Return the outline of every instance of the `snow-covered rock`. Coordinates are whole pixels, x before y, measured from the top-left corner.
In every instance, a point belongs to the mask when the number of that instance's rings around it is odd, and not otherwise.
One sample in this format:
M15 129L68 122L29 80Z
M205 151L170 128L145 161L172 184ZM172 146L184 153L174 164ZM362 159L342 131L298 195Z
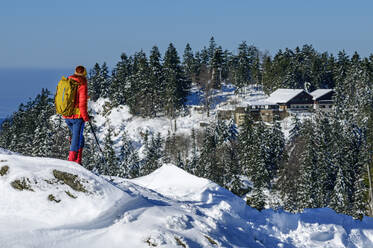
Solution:
M116 178L112 181L94 174L74 163L55 159L26 157L0 150L0 248L25 247L149 247L363 247L373 247L373 218L365 218L361 221L354 220L349 216L338 214L329 209L308 209L302 214L292 214L282 211L266 210L259 212L247 206L243 200L208 180L191 175L173 165L167 164L147 176L131 180Z

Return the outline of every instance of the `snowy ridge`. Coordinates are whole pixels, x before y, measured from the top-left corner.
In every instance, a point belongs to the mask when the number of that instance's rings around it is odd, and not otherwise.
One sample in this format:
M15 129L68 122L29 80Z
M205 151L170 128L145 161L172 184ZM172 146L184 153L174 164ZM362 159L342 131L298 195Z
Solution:
M365 217L362 221L354 220L348 216L337 214L329 209L307 209L303 214L292 214L281 211L267 210L260 212L247 206L243 200L208 180L191 175L172 165L167 164L147 176L131 180L116 178L112 183L71 162L54 159L25 157L11 154L4 150L0 152L0 207L0 248L19 247L170 247L326 247L373 247L373 219ZM64 183L55 177L56 171L65 172L76 176L75 181L79 181L82 191L74 189L68 181ZM13 188L15 180L24 181L24 190Z

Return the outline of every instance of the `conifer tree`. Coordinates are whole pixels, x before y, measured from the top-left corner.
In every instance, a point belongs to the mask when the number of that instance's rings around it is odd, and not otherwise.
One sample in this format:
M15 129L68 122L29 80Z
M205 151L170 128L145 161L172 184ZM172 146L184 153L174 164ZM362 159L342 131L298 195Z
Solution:
M322 206L326 206L330 200L332 192L334 187L337 171L338 171L332 161L333 152L331 149L333 146L333 138L332 134L333 132L332 127L329 121L329 117L324 116L320 113L316 120L315 133L315 146L317 159L318 163L319 181L320 194L318 197Z
M51 147L51 153L50 157L62 159L66 159L66 151L68 151L70 146L69 141L67 137L69 137L69 131L67 126L65 123L64 119L59 115L55 115L57 116L52 116L51 122L51 126L50 127L53 133L52 132L51 143L53 144Z
M103 151L105 159L106 164L101 169L102 173L105 175L117 176L120 174L119 169L118 163L118 159L115 153L114 146L113 138L113 134L114 130L111 126L109 126L105 137Z
M227 149L226 153L227 159L227 176L225 180L225 186L232 192L237 195L242 196L243 190L244 187L242 182L241 177L243 174L242 168L240 168L238 152L237 146L238 144L236 140L231 140Z
M192 143L192 148L191 157L190 161L187 166L187 171L192 174L197 175L197 171L199 158L198 149L196 141L196 136L195 131L193 128L192 131L191 137Z
M126 90L125 88L127 79L131 74L131 58L128 58L126 54L124 52L121 56L121 61L118 62L112 74L112 82L110 86L110 92L109 97L112 103L116 106L123 104L126 102Z
M212 180L212 175L214 170L217 163L217 158L216 154L217 142L216 137L214 133L214 131L211 127L207 127L204 134L203 143L200 154L200 157L197 168L197 176L208 178Z
M210 38L209 45L209 46L207 50L208 54L208 63L211 62L212 58L213 59L216 47L217 47L217 45L213 36Z
M138 177L139 175L139 169L140 163L137 152L130 141L126 132L124 132L122 136L122 143L119 154L119 160L120 162L119 167L119 171L118 176L121 177L126 178L130 177L131 178Z
M132 114L144 116L144 117L152 115L154 106L152 105L153 91L154 91L153 86L150 80L150 71L149 66L146 55L143 51L137 52L134 57L134 71L132 75L128 78L126 88L126 93L127 103L130 108Z
M286 159L285 150L285 138L283 133L279 122L275 122L268 132L269 136L268 139L267 137L268 142L266 146L268 147L267 156L267 167L269 172L270 180L274 179L277 174L277 173L280 168L282 162Z
M251 74L250 69L251 65L249 57L249 49L246 43L247 42L242 42L239 46L238 50L239 52L237 56L235 58L233 63L234 63L232 70L233 70L233 82L239 89L243 87L248 85L251 81Z
M99 64L97 63L93 66L95 67L91 70L90 71L88 81L88 94L91 98L91 100L96 101L101 95L101 83L100 78L101 68Z
M149 174L157 169L161 166L161 162L160 160L163 156L163 141L159 133L158 132L156 137L152 136L150 142L144 140L145 143L146 141L145 152L144 150L145 155L144 162L142 169L142 175L146 175Z
M251 118L247 117L246 117L243 124L240 129L238 136L239 162L242 169L244 175L248 175L253 162L255 149L254 151L255 144L254 137L254 130L253 126L254 124Z
M111 79L109 75L109 69L106 63L107 62L104 62L101 67L100 73L98 78L99 82L100 92L101 92L100 97L107 98L110 96L110 89Z
M221 46L217 47L219 48L216 48L211 59L211 63L210 67L211 73L211 83L213 88L218 89L221 87L222 75L222 70L224 61L223 60L223 52Z
M205 46L201 51L200 53L201 63L202 64L207 66L208 65L210 60L209 53L208 49Z
M166 98L165 106L165 110L167 115L173 118L176 117L177 111L182 107L186 100L187 93L190 86L190 82L185 79L177 52L175 48L171 42L165 54L163 68L164 66L165 86L165 100Z
M102 158L97 144L93 137L91 128L89 127L84 129L84 134L85 140L84 145L82 161L82 166L83 166L87 169L92 171L95 173L102 173L101 168L104 168ZM91 123L94 127L96 131L98 129L95 125L94 121L91 121Z
M321 190L319 186L320 174L318 166L318 162L315 150L316 146L315 145L314 128L313 124L308 119L304 125L303 134L305 138L305 148L301 155L301 165L300 163L301 171L301 180L299 196L300 202L300 206L304 208L312 208L321 207L320 200Z
M150 73L149 78L151 86L150 90L151 90L150 96L149 96L151 99L150 103L152 107L151 114L155 117L157 113L162 111L164 107L164 98L166 90L165 89L165 84L163 72L163 68L161 64L161 56L159 50L157 46L154 46L151 51L149 61Z
M193 53L189 43L188 42L184 50L183 61L183 67L187 80L189 80L191 82L193 81L193 77L195 72L195 61Z

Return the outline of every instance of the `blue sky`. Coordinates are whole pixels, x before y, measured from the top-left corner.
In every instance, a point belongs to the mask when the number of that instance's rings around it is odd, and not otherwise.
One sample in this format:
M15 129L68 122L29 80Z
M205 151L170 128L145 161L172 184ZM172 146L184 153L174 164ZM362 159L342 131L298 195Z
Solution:
M109 66L115 65L123 51L130 55L141 49L148 52L153 45L158 45L162 53L172 41L182 54L186 43L190 43L193 50L198 50L207 45L210 37L214 36L217 43L225 48L235 52L239 43L244 40L262 50L268 50L272 56L280 49L291 48L305 44L311 44L320 52L326 51L335 54L340 50L345 49L349 55L356 51L363 56L368 56L372 53L373 35L371 26L373 22L373 1L369 0L352 1L340 0L315 0L311 1L295 0L274 1L226 0L190 0L186 1L176 0L138 0L134 1L120 0L65 0L61 1L49 0L15 0L11 1L2 1L0 11L0 68L19 68L59 69L57 76L78 64L82 64L90 68L97 62L107 62ZM47 83L39 83L37 79L32 83L37 90L23 93L32 97ZM19 87L27 82L13 79L8 87ZM4 104L4 93L0 93L0 112ZM56 82L52 81L48 87L54 91ZM4 84L0 74L0 84ZM20 71L12 73L25 73Z

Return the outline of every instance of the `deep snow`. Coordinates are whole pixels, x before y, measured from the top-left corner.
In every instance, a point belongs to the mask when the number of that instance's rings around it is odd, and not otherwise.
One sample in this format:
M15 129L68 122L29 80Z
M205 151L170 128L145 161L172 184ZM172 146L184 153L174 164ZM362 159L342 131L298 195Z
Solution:
M0 169L9 166L7 173L0 177L0 248L25 247L131 247L289 247L373 247L373 219L366 217L362 221L354 220L349 216L338 214L330 209L308 209L302 214L292 214L281 211L267 210L260 212L247 206L243 200L208 180L191 175L173 165L167 164L147 176L131 180L116 178L111 182L105 178L93 174L75 163L55 159L26 157L10 153L0 149ZM87 192L78 192L53 177L53 169L76 175ZM14 189L10 184L18 179L23 180L34 191ZM54 201L48 200L49 195L54 195Z

